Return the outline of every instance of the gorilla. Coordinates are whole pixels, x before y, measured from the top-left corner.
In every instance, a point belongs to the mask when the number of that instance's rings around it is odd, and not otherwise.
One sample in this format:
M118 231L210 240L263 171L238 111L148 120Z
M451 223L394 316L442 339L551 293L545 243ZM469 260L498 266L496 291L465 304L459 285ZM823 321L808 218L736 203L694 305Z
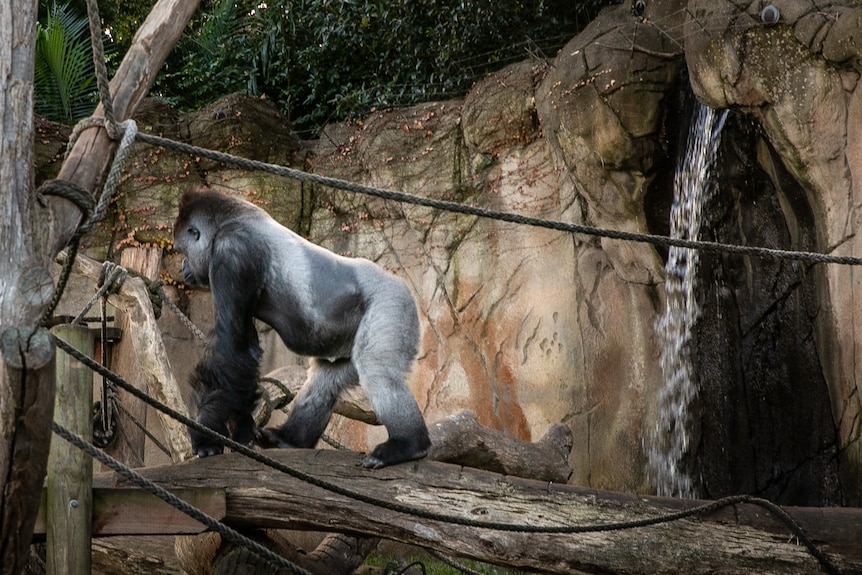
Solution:
M257 383L261 350L253 319L257 318L273 327L290 350L310 358L307 380L295 399L286 422L281 428L261 430L263 442L278 447L313 448L326 427L340 392L352 385L362 386L379 421L387 428L388 440L377 446L360 462L363 467L376 468L424 457L430 446L428 431L417 402L404 381L418 350L420 329L415 301L403 282L368 260L343 257L309 242L276 222L262 209L246 201L209 190L187 191L182 197L173 231L175 248L186 256L181 267L185 284L211 288L216 322L204 355L190 377L198 422L245 445L257 434L251 414L259 398ZM193 453L202 457L222 453L223 446L191 430Z

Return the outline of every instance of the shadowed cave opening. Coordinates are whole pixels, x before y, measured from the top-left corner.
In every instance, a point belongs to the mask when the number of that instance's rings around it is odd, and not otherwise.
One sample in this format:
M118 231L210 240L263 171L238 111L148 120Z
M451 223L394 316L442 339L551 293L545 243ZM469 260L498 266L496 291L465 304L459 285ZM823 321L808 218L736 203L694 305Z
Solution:
M815 321L818 312L817 283L821 270L809 263L701 252L697 291L701 314L692 334L694 379L699 392L690 409L692 448L684 463L702 498L717 498L733 494L754 494L785 505L825 506L846 504L839 480L837 438L816 339ZM716 187L706 206L700 239L719 242L813 251L818 251L814 215L800 185L790 176L754 118L732 110L726 122L714 175ZM673 191L673 173L679 153L683 152L692 111L692 98L686 86L666 108L665 127L667 156L644 198L650 233L667 234ZM668 250L659 249L663 261Z

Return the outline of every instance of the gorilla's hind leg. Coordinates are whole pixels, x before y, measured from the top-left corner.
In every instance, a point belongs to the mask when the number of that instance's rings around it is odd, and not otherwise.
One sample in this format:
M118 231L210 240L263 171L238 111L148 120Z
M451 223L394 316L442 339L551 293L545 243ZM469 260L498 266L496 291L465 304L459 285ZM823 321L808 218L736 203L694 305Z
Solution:
M424 457L430 448L431 444L426 424L416 401L405 382L403 370L396 366L386 365L378 365L374 362L360 363L360 381L367 394L373 410L378 419L386 428L389 436L387 441L376 446L361 462L362 467L375 469Z
M293 401L293 405L285 424L279 429L268 428L262 431L265 440L280 447L313 448L323 433L329 421L335 404L342 390L358 384L358 375L350 359L341 359L331 362L324 359L312 358L310 364L307 381Z
M419 459L427 455L431 443L426 424L415 400L401 378L396 385L390 384L390 393L381 398L379 393L369 394L372 408L380 421L386 428L389 436L387 441L376 446L361 462L362 467L375 469L407 461ZM375 391L379 390L381 385L378 381Z
M406 383L405 377L411 368L419 345L420 328L414 300L402 283L393 283L381 287L381 296L370 304L357 332L352 352L360 382L367 395L377 419L387 428L388 440L376 446L361 462L362 467L374 469L425 457L431 445L426 424L417 402Z

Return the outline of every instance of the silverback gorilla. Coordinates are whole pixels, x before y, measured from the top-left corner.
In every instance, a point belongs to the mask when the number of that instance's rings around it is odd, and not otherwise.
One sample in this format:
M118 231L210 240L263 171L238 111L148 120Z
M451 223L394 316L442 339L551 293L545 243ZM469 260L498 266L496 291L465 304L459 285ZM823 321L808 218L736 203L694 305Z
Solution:
M253 317L272 325L290 350L311 358L307 381L295 399L286 423L281 428L262 430L264 440L281 447L314 447L326 426L340 392L349 386L362 385L377 417L387 428L388 440L374 448L361 462L364 467L377 468L425 456L430 446L427 428L415 399L404 380L417 352L420 331L415 302L404 283L368 260L342 257L310 243L275 221L264 210L248 202L213 191L190 191L183 194L173 231L175 248L185 254L183 272L185 284L210 287L213 295L215 327L205 354L190 376L198 422L245 445L256 435L251 414L258 399L257 380L261 351ZM201 457L221 453L224 447L192 430L193 453Z

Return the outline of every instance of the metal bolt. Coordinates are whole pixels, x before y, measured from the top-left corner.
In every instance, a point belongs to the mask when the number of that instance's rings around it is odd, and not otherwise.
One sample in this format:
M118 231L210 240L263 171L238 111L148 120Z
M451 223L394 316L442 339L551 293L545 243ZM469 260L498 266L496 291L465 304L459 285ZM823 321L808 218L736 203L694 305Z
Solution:
M761 20L764 25L771 26L775 25L779 22L780 16L779 10L773 5L768 5L761 10L760 16Z

